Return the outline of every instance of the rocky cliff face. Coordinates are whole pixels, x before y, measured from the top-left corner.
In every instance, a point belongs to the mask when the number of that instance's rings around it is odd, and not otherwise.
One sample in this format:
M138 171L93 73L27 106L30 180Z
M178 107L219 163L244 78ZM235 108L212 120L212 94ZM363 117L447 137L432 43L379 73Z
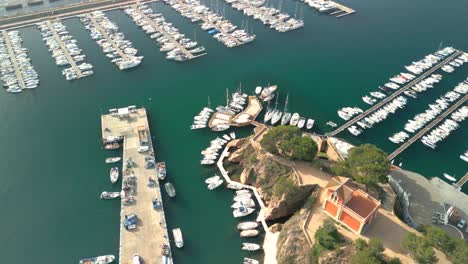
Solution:
M310 196L311 192L315 189L315 185L305 185L303 186L298 186L294 194L284 194L280 196L273 196L268 205L266 216L266 221L272 221L276 219L292 215L295 212L303 206L306 199Z
M302 230L302 226L306 218L307 214L307 210L301 210L288 220L288 221L282 225L277 245L277 260L278 264L287 264L291 263L298 264L308 264L313 263L311 258L309 255L310 248L306 238Z

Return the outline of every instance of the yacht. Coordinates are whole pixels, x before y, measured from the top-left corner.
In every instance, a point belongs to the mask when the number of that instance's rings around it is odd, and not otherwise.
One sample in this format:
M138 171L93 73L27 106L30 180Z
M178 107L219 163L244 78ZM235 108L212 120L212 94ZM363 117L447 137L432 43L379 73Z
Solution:
M180 228L175 228L171 231L173 231L174 240L175 244L178 248L182 248L184 245L183 237L182 236L182 232Z
M103 199L112 199L116 198L120 196L120 192L107 192L105 191L101 193L100 198Z
M298 124L300 117L298 113L294 113L291 118L290 123L290 125L295 126Z
M118 167L114 167L110 169L110 180L112 183L116 183L118 181L119 175Z
M253 243L242 243L242 250L251 251L256 251L260 249L261 247L260 245Z
M236 208L233 212L233 216L236 218L243 217L248 215L254 212L256 210L252 208L242 207L238 207L240 208Z
M121 160L121 157L113 157L111 158L107 158L106 157L105 162L109 164L111 163L115 163Z
M313 119L308 119L306 124L306 128L309 130L311 130L315 122L315 120Z
M265 102L267 102L274 98L274 93L277 89L277 85L273 85L271 86L265 87L262 91L260 95L260 98Z
M79 264L106 264L111 263L114 261L115 257L114 255L102 255L104 256L100 256L91 258L86 258L79 261Z
M168 196L172 198L176 196L176 191L173 185L171 184L173 183L168 182L164 184L165 188L165 189L168 195Z

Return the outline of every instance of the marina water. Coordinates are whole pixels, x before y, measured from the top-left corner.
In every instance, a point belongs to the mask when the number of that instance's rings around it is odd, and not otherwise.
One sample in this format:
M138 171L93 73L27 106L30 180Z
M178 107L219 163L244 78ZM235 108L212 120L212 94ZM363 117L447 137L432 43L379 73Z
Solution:
M85 257L106 254L118 255L119 235L119 202L99 200L100 191L117 191L120 187L108 181L109 166L104 163L104 158L119 154L100 149L100 115L110 108L131 105L147 107L158 160L167 162L168 178L178 191L175 200L164 199L169 228L182 227L186 247L182 250L173 249L175 263L238 263L248 254L240 250L241 242L230 208L232 193L221 189L209 192L203 180L217 172L214 167L199 166L200 153L217 134L206 131L189 131L192 118L206 103L209 95L213 104L224 104L225 88L236 89L241 81L243 89L252 93L255 85L279 84L282 101L289 91L289 110L315 119L320 133L328 131L324 124L329 120L339 121L335 111L342 106L365 106L360 96L374 90L392 76L404 70L403 66L436 50L441 43L468 52L468 39L466 30L468 2L457 0L450 3L415 0L375 1L349 0L345 2L358 13L339 19L326 15L321 15L299 1L297 11L303 9L305 28L287 33L278 33L247 17L220 1L218 7L234 23L240 25L247 23L258 37L253 43L229 50L163 3L156 3L151 5L184 33L206 47L208 56L182 63L165 60L165 54L121 11L111 11L108 15L145 58L139 67L126 71L119 71L102 52L76 18L63 21L95 68L94 76L71 82L66 81L47 50L37 29L32 27L20 30L24 46L30 49L30 57L39 74L41 84L36 90L14 95L2 91L0 95L1 147L0 223L4 228L0 240L0 254L4 263L74 263ZM434 151L417 142L395 160L407 169L416 171L430 177L440 177L444 171L459 178L467 171L467 164L458 158L468 147L465 135L468 127L466 121ZM468 67L464 66L452 74L444 74L444 79L433 89L421 94L417 100L410 98L407 107L356 139L345 133L338 135L356 144L370 142L390 152L397 147L386 138L402 129L406 120L421 112L433 101L468 76ZM281 7L292 15L296 9L296 0L285 0ZM250 127L236 130L238 135L250 134Z

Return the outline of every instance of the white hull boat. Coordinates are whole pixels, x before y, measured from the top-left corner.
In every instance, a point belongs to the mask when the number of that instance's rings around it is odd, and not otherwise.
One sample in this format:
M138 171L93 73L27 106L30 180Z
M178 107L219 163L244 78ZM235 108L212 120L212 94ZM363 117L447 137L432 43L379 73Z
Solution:
M115 163L121 160L121 157L113 157L111 158L106 158L105 161L107 164Z
M110 174L110 180L112 183L116 183L118 181L119 175L118 167L113 167L112 169L111 167Z
M256 222L251 221L247 222L243 222L238 224L237 227L240 230L245 230L254 229L258 227L260 225Z
M106 200L110 199L114 199L120 196L120 192L109 192L105 191L101 193L100 198L102 199L106 199Z

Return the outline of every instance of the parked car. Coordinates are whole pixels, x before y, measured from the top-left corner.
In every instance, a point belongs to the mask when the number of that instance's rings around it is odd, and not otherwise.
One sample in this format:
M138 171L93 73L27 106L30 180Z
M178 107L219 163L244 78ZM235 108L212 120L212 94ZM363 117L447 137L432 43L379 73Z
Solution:
M465 226L466 222L464 219L462 219L458 222L457 227L461 229Z

